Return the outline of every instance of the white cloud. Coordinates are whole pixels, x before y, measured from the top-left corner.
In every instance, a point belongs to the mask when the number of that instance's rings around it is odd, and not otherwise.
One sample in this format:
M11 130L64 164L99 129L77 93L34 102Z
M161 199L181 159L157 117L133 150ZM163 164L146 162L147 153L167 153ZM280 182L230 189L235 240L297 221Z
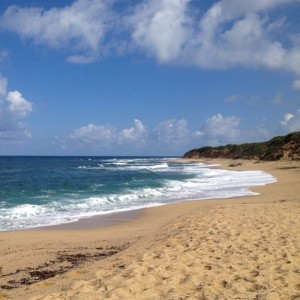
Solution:
M46 10L39 8L21 8L17 6L12 6L7 9L0 19L0 26L17 33L22 37L32 39L36 44L40 44L55 48L66 48L69 53L67 60L74 63L89 63L97 59L101 53L110 53L114 50L122 49L141 50L148 55L152 56L160 62L165 63L195 65L201 68L222 69L240 66L250 68L265 68L273 70L284 70L300 74L300 43L293 41L286 44L286 40L289 36L298 41L298 34L290 31L289 22L285 22L285 16L281 16L276 20L268 11L293 2L299 3L299 0L255 0L251 1L231 0L221 0L212 4L206 12L200 14L202 1L182 0L144 0L133 3L131 9L126 8L120 9L113 5L121 1L77 0L68 6ZM276 34L280 28L281 34Z
M111 144L115 139L116 134L116 130L112 127L108 125L106 126L92 124L88 124L88 125L82 127L74 130L72 134L70 135L71 139L79 141L79 142L88 144L91 143L96 143L100 145L98 146L107 146Z
M286 126L289 122L290 120L294 118L294 115L289 113L286 113L283 117L283 118L280 122L282 126Z
M142 122L140 120L136 119L134 121L134 126L132 127L123 129L118 135L118 141L120 144L135 143L137 147L138 146L142 146L145 145L146 141L145 140L147 134L146 129Z
M80 128L76 129L70 134L68 139L61 139L62 143L67 144L74 145L74 142L80 145L85 145L95 149L107 148L123 150L122 149L130 150L146 148L148 149L157 149L162 147L162 151L167 146L179 147L185 145L189 142L189 131L187 127L187 122L184 120L167 120L163 121L153 128L148 129L141 120L135 118L133 126L119 130L117 130L114 126L108 125L101 125L89 124ZM175 151L173 147L171 151Z
M31 138L31 132L23 122L24 118L28 116L32 111L32 103L26 100L19 91L11 91L7 92L7 79L0 75L0 144L7 143L19 143Z
M207 119L205 123L200 130L196 131L195 136L203 138L211 145L217 145L221 143L235 142L241 137L241 133L238 127L240 122L240 119L234 116L227 117L223 117L220 113Z
M272 27L276 26L267 19L258 14L253 7L243 7L239 1L220 1L211 8L205 15L200 22L199 31L195 33L196 37L189 47L189 56L193 56L193 62L201 67L208 68L227 68L237 66L243 66L252 68L285 69L294 72L299 73L300 61L300 49L296 48L286 49L283 45L280 40L272 40ZM237 11L235 9L231 10L233 2L237 8L242 8ZM232 23L228 27L228 22Z
M236 116L224 116L219 113L207 119L198 130L192 133L188 127L187 121L183 119L179 120L174 119L164 120L157 125L150 128L144 124L141 120L135 119L133 126L119 130L115 127L110 125L100 125L90 124L74 130L66 139L60 138L56 138L57 142L59 140L64 149L70 149L74 150L78 145L85 151L96 151L98 152L107 149L115 151L119 153L132 153L137 150L146 149L147 154L154 153L162 153L167 149L169 153L181 153L193 147L198 147L210 145L215 146L231 143L240 143L258 141L265 141L276 135L294 131L300 130L300 109L294 114L288 113L284 115L280 123L282 129L275 131L270 131L262 125L257 126L249 129L240 129L240 119Z
M12 91L14 92L9 92L7 96L7 101L9 104L9 108L8 106L9 111L16 115L18 117L23 117L27 116L31 111L32 113L32 103L23 98L21 93L18 91Z
M212 7L208 10L203 19L205 24L210 28L212 27L216 27L218 23L238 18L246 14L253 13L260 11L269 9L277 6L281 4L286 4L290 2L297 2L294 0L254 0L250 1L230 0L222 0L212 5Z
M156 57L162 62L166 62L178 58L187 40L190 36L190 29L188 25L190 21L186 11L189 0L146 0L136 7L134 13L130 16L129 21L132 28L132 39L137 46L149 52Z
M183 119L179 120L173 119L169 119L171 120L166 120L162 122L155 128L154 132L156 137L155 139L157 139L159 143L162 143L172 145L180 145L185 144L188 140L189 136L189 132L187 126L187 121Z
M262 125L260 125L247 129L240 129L240 119L235 116L228 116L226 117L220 114L217 114L207 119L200 129L193 133L194 137L203 145L207 145L216 146L231 143L240 143L265 141L277 135L286 134L291 132L300 130L300 108L294 113L285 113L279 123L281 126L275 130L271 130Z
M280 39L276 39L274 34L278 28L283 28L285 19L270 20L260 14L281 4L286 4L297 0L250 1L230 0L222 0L212 5L203 16L197 19L191 11L195 4L188 0L180 0L172 1L164 0L162 1L145 1L137 7L130 19L133 30L132 39L136 45L162 62L196 65L202 68L211 68L216 69L240 66L253 68L283 69L300 74L300 48L296 45L286 48Z
M136 147L140 147L145 145L146 130L145 127L141 121L135 118L134 122L134 126L122 130L118 132L114 126L108 125L101 125L89 124L80 128L74 130L70 137L72 140L77 141L84 144L92 144L96 146L103 147L107 147L120 145L130 145Z
M92 0L77 0L70 5L62 8L52 8L48 10L44 10L41 8L23 8L16 6L11 6L6 10L1 19L0 23L2 27L17 33L23 38L30 38L37 44L45 45L54 48L64 48L69 47L74 54L69 57L70 62L84 63L92 61L98 56L102 46L102 43L111 15L109 8L113 1L103 0L104 1Z
M206 135L205 132L204 132L200 130L196 130L198 131L194 132L194 136L199 138L200 137L201 138L205 136Z
M296 79L298 80L294 80L291 86L293 89L300 90L300 79Z
M295 114L287 113L283 116L283 118L280 123L281 125L285 130L287 132L299 131L300 129L300 110L299 108Z

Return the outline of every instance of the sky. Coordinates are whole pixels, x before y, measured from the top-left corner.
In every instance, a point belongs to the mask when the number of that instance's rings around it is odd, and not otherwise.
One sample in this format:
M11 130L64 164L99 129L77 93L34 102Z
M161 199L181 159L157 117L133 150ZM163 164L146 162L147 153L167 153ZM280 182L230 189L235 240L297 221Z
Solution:
M147 155L180 156L190 149L208 145L213 146L231 143L259 142L300 129L300 0L294 0L106 0L0 0L0 155Z

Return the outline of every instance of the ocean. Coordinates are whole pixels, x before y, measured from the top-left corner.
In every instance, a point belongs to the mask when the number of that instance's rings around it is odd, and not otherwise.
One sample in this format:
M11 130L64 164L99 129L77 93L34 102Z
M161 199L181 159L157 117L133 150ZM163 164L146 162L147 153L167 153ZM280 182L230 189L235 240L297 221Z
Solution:
M73 222L82 218L155 206L196 199L207 199L224 198L256 194L249 189L253 186L265 185L276 181L275 177L261 171L232 171L222 170L217 167L203 163L177 162L173 159L161 157L28 157L2 156L0 160L0 231L30 228Z

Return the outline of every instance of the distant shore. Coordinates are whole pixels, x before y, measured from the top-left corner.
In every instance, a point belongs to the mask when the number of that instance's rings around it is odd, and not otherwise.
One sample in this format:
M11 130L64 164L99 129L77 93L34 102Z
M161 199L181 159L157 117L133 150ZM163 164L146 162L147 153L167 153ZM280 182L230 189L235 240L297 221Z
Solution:
M98 218L85 219L75 223L35 230L0 232L0 299L194 299L217 298L228 299L239 296L246 299L292 299L300 296L300 162L293 161L283 162L266 162L218 160L207 161L223 168L235 170L262 170L278 178L278 183L252 188L261 195L219 200L189 201Z

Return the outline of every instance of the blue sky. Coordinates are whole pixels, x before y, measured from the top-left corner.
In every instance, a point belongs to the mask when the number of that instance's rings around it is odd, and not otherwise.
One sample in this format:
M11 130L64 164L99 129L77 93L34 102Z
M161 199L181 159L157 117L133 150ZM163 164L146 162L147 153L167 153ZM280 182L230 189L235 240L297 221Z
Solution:
M193 0L96 0L26 1L0 0L0 155L180 155L194 147L266 140L272 137L300 129L300 0L225 0L215 1Z

